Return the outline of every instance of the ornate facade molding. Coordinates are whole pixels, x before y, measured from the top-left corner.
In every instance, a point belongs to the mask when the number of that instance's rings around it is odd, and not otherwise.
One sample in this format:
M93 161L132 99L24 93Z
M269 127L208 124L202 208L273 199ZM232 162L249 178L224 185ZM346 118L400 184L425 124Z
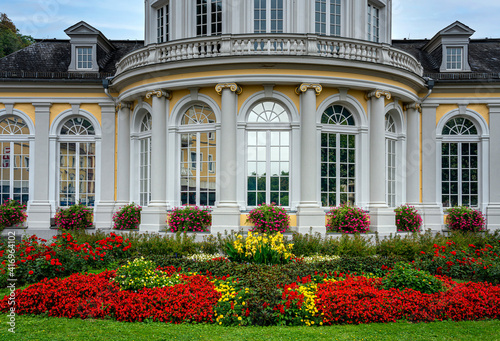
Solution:
M154 90L146 92L145 97L146 98L148 99L152 97L152 96L156 96L160 99L163 95L166 99L170 100L171 98L171 93L169 92L164 91L160 89L158 90Z
M405 105L404 108L405 111L409 109L413 109L416 110L421 113L422 112L422 108L420 104L421 103L415 102L414 103L410 103Z
M242 88L240 87L235 83L220 83L215 86L215 91L220 95L222 94L222 90L226 88L230 89L230 91L234 92L239 95L240 94L242 93Z
M391 99L391 94L389 91L381 90L373 90L375 91L368 92L366 96L368 99L372 97L380 98L383 96L385 96L387 100Z
M299 95L304 92L305 92L309 89L314 89L316 93L316 95L319 95L322 91L322 86L319 84L306 83L302 83L295 89L295 93L298 95Z
M122 109L122 108L126 108L130 109L132 108L132 104L134 103L130 102L127 102L123 101L125 102L120 102L117 104L115 109L118 111Z

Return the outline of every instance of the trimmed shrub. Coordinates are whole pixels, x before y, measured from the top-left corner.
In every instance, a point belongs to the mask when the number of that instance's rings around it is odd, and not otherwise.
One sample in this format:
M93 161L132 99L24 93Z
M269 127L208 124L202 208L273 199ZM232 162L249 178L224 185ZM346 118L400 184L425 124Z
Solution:
M184 206L174 208L169 214L168 223L170 227L170 232L186 231L189 232L204 232L208 231L212 221L211 217L210 208L200 208L197 206Z
M15 200L5 200L3 204L0 207L0 233L5 227L9 227L21 223L25 222L27 218L27 215L25 211L26 206Z
M275 233L277 232L282 233L286 232L289 228L290 223L288 215L286 214L286 210L280 206L279 206L274 203L268 205L264 203L255 208L251 210L248 216L247 221L255 225L250 231L254 232L265 233Z
M368 214L360 208L356 206L351 206L348 204L344 204L333 208L327 213L328 221L326 225L327 232L335 232L351 234L354 233L364 233L368 232L370 223Z
M455 230L477 232L485 230L486 221L484 215L478 210L464 206L459 207L454 207L448 210L448 215L446 219L446 223L450 230Z
M89 208L82 204L76 204L64 209L59 209L54 218L57 228L61 230L75 230L82 229L91 228L93 224L93 216L92 212Z
M430 294L442 291L443 287L442 281L441 281L426 271L418 270L406 263L402 262L397 262L394 267L382 280L382 287L385 289L389 289L393 288L403 290L408 288L425 293Z
M133 203L130 204L123 207L113 215L113 220L114 224L113 228L119 230L124 230L137 229L141 221L141 213L142 207Z
M407 204L395 208L395 212L396 226L398 231L403 232L416 232L420 231L422 223L422 219L415 207Z

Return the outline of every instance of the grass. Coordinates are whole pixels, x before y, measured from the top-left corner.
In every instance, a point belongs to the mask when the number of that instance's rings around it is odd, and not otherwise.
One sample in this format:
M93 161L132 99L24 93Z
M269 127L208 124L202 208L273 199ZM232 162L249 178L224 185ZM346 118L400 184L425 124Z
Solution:
M346 325L339 325L328 327L225 327L203 324L189 324L175 325L163 323L131 323L106 320L88 320L26 316L16 316L16 334L8 333L7 315L3 313L0 317L0 340L49 340L53 341L62 340L178 340L239 340L348 340L456 340L500 340L500 320L454 322L448 321L416 324L401 322L384 324Z

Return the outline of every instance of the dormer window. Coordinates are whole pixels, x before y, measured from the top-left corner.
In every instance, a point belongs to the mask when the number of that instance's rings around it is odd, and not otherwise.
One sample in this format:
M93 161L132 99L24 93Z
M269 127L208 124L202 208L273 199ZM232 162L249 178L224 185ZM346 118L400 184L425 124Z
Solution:
M462 64L463 56L463 48L461 47L447 47L446 50L446 69L449 70L460 70L460 72L463 68L463 62Z
M77 56L77 69L92 69L93 65L92 51L92 47L78 47L76 48Z

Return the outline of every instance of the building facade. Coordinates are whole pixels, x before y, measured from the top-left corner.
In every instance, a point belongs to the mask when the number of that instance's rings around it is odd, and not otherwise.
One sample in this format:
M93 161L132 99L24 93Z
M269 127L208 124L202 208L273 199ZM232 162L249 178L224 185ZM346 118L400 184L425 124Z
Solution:
M111 229L113 212L131 202L142 204L141 231L163 232L168 209L187 204L213 207L212 233L246 226L246 213L258 204L275 202L288 210L294 230L325 232L325 215L329 208L347 202L369 210L372 230L384 234L395 232L394 208L404 203L415 205L423 216L424 228L441 231L447 207L462 205L476 207L487 215L488 229L500 229L500 178L493 176L500 165L500 66L494 61L500 50L500 39L470 40L473 30L460 22L452 23L430 39L393 41L391 37L391 0L255 0L145 0L145 41L110 41L100 31L82 21L65 30L70 40L42 40L0 60L0 126L2 199L13 198L28 203L28 233L42 233L51 229L51 219L58 209L79 202L93 206L96 229Z

